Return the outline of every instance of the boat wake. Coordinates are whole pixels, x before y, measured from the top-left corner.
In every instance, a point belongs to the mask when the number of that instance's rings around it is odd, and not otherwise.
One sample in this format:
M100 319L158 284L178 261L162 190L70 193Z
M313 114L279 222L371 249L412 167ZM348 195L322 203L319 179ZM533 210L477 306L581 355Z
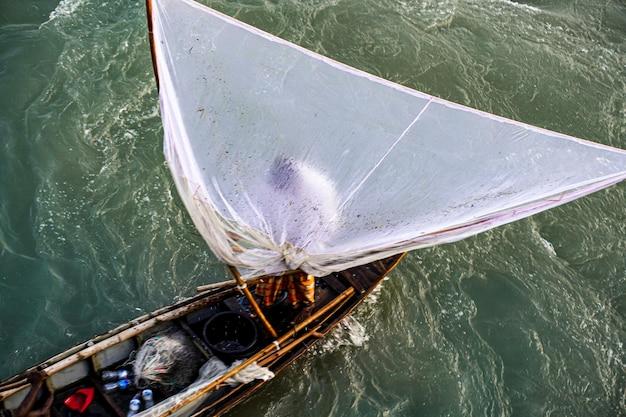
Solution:
M316 354L325 354L334 352L346 346L357 347L361 347L365 345L369 339L369 335L367 333L365 327L355 318L350 316L341 321L338 327L331 332L316 349Z
M357 317L353 316L346 317L324 340L316 349L316 354L324 354L336 351L346 346L355 347L362 347L368 342L370 338L364 325L359 321L358 316L362 319L369 309L368 307L378 302L382 289L382 283L376 287L364 301L363 305L357 313ZM383 282L390 278L384 277Z

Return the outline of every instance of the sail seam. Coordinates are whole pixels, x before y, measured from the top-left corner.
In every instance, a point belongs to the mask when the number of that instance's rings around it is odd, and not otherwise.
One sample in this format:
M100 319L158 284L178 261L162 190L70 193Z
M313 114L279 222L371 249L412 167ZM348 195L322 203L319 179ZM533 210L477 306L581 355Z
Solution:
M379 160L365 176L360 182L350 193L342 203L339 208L338 212L340 213L343 208L363 185L369 178L373 173L382 163L386 158L393 150L401 140L405 137L408 132L419 119L429 106L433 100L433 98L430 98L424 107L417 115L414 119L403 131L389 148L382 156Z

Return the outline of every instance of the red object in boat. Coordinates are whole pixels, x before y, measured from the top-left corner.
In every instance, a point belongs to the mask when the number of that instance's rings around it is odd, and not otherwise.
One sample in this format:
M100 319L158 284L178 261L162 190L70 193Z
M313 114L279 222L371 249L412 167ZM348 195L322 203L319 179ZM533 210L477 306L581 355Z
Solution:
M81 388L76 391L64 400L64 405L71 410L76 411L82 413L86 410L93 400L95 391L93 387L86 388Z

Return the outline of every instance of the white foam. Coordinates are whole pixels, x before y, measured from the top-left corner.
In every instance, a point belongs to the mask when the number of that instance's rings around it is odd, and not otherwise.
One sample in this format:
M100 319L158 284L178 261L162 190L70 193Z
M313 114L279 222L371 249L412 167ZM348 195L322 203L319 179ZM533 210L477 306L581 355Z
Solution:
M381 283L373 289L369 295L364 301L366 305L368 305L375 304L378 300L381 293L382 287L382 283ZM382 279L385 281L389 279L390 278L386 277Z
M85 0L61 0L57 6L50 14L48 20L44 24L52 21L60 17L64 17L71 16L84 1Z
M515 2L517 1L505 0L497 0L508 5L534 12L539 12L543 11L539 8L527 4L521 3Z
M540 236L539 237L540 241L542 244L550 254L550 255L555 256L557 256L557 254L551 242Z
M369 336L366 332L366 328L353 317L349 316L342 320L339 325L328 335L321 346L321 352L331 352L336 350L341 347L346 346L361 347L369 340Z

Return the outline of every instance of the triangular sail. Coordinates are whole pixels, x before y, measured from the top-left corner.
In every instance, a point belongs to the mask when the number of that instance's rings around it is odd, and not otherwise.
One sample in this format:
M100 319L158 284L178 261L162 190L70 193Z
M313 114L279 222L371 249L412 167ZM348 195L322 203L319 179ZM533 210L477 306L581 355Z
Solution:
M251 276L300 268L319 276L408 250L455 241L547 209L615 184L626 178L626 152L488 114L412 90L336 62L261 31L190 0L153 0L152 18L165 140L165 154L179 191L200 233L217 256Z

